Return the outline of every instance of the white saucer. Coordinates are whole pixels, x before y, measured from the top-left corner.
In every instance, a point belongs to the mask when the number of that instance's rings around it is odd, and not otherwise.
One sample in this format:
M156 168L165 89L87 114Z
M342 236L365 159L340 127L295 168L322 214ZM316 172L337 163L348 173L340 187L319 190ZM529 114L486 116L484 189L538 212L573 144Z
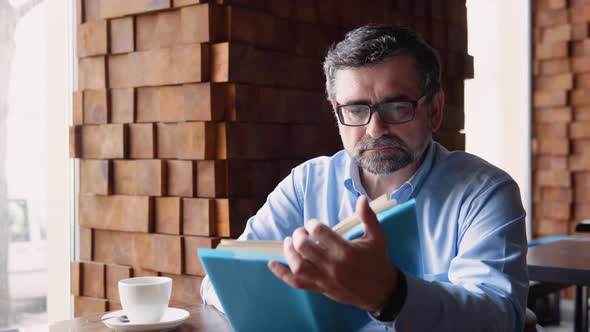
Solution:
M150 331L171 329L180 325L189 318L190 315L188 311L177 308L167 308L160 322L144 324L136 324L129 322L124 323L115 318L107 319L107 318L120 316L125 314L123 310L108 313L103 315L101 319L106 319L102 322L109 328L121 331Z

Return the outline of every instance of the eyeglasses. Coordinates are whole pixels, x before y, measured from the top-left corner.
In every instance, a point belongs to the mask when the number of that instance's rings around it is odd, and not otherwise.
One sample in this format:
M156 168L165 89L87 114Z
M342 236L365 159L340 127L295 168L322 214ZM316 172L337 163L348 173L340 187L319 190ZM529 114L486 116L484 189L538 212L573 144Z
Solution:
M341 124L347 126L363 126L369 123L374 112L378 112L381 120L385 123L390 124L399 124L411 121L414 119L416 109L420 103L424 100L425 95L416 100L398 101L384 103L376 105L355 104L341 105L336 107L336 113Z

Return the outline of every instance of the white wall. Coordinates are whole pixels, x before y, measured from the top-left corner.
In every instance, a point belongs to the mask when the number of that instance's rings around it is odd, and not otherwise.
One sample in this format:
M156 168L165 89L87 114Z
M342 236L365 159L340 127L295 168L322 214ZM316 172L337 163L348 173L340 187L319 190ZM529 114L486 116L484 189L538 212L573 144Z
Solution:
M73 208L73 182L72 169L73 161L69 159L68 126L70 122L72 89L73 85L73 16L73 0L46 0L47 11L45 36L47 48L47 63L51 64L47 69L47 126L48 130L46 139L48 160L47 175L48 182L47 205L48 255L50 259L48 266L49 281L48 300L48 318L50 323L60 320L71 319L72 311L70 291L70 262L73 250L72 242Z
M482 0L467 0L469 44L469 52L474 58L475 79L466 81L465 90L465 116L466 150L483 158L508 172L519 184L524 205L528 215L527 222L527 233L530 239L531 188L530 145L530 79L531 75L530 62L530 1Z

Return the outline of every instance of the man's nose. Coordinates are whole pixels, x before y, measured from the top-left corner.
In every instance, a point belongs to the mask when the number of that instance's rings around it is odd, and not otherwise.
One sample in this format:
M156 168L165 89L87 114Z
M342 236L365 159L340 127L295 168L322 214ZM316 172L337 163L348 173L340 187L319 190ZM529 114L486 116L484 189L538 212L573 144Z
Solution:
M387 124L384 123L380 117L379 113L377 112L376 112L372 114L370 122L367 125L366 132L371 138L376 139L380 138L382 136L387 134Z

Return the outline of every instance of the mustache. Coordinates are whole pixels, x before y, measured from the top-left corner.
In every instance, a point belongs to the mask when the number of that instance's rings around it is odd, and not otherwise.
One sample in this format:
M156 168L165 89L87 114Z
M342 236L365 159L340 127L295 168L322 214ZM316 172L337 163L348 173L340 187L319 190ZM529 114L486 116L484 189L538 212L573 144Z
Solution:
M362 152L364 150L376 148L396 148L406 150L408 149L407 146L400 138L392 136L384 136L377 139L373 139L368 136L364 136L357 144L356 149L358 152Z

